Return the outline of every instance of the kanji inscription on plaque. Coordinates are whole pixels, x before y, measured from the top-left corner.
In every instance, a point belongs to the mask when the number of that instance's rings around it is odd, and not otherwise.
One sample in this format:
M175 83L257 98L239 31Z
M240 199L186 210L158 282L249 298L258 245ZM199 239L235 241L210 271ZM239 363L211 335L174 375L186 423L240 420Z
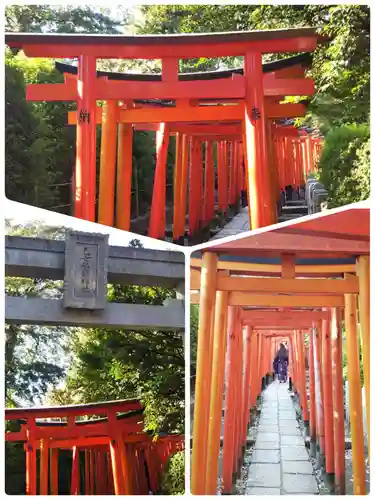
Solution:
M64 301L64 307L69 308L89 309L92 310L105 308L106 300L107 269L108 247L108 235L85 233L70 231L66 239L65 256Z

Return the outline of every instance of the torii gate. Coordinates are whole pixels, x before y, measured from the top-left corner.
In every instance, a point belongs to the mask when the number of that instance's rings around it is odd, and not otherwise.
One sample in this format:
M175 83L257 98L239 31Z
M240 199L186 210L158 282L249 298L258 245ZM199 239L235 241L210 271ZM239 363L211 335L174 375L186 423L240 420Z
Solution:
M153 210L150 223L150 236L161 237L158 221L165 221L165 168L169 131L168 123L182 122L237 121L242 124L241 134L244 144L244 154L246 166L246 179L252 228L267 226L277 220L273 200L269 158L267 152L267 120L269 105L266 100L267 95L277 98L287 95L311 95L313 91L313 81L307 79L295 78L277 79L271 74L263 75L261 54L314 51L319 38L311 27L288 30L181 35L140 36L92 35L6 34L6 43L13 48L22 48L28 57L79 58L78 79L66 79L66 84L42 85L39 90L33 90L34 96L40 99L60 99L76 100L78 121L77 128L77 152L75 173L76 193L76 216L95 222L96 178L95 143L96 139L96 99L108 99L110 103L122 98L127 102L137 99L157 98L176 100L176 107L157 111L152 107L122 110L122 142L129 150L129 129L124 124L156 122L160 123L158 139L159 152L155 175ZM206 82L202 81L178 81L178 59L201 57L221 57L225 56L244 56L244 75L234 74L229 86L227 79ZM102 58L113 58L114 54L118 58L129 58L162 59L162 74L160 82L147 82L115 81L96 78L96 60ZM120 173L125 175L123 182L125 194L121 190L118 199L124 199L129 205L129 160L121 164ZM194 99L214 100L214 106L203 104L192 106L186 102ZM104 192L113 192L113 161L111 161L111 174ZM119 211L126 214L125 220L127 225L129 209L121 206L121 201ZM221 103L223 99L236 100L233 105ZM286 117L287 113L275 117Z
M176 252L108 246L108 235L68 231L65 241L13 236L6 236L6 254L5 271L7 276L64 280L64 293L61 299L5 296L5 321L10 324L33 324L115 328L113 329L184 331L184 255ZM155 441L143 431L143 408L138 400L129 400L56 407L6 409L5 420L23 420L20 431L6 434L6 441L25 441L27 494L58 494L56 470L58 466L58 449L71 449L73 454L71 494L78 494L83 491L87 494L147 494L151 490L156 493L160 485L161 474L168 455L174 451L183 449L185 436L170 434ZM134 284L141 286L160 286L176 290L176 298L166 300L163 305L150 305L107 302L107 283ZM79 449L85 450L85 486L79 484ZM50 417L67 418L67 426L62 422L55 425L37 420ZM39 491L37 489L37 470L36 451L38 447L41 451ZM103 416L105 420L90 420L75 422L75 416L85 417L92 415ZM51 474L50 489L48 481L49 469Z
M223 461L222 473L224 493L231 493L233 473L237 470L246 438L246 430L249 414L261 390L261 381L272 368L272 336L289 336L292 378L300 399L306 432L311 434L312 442L311 452L317 455L319 465L341 494L345 491L344 430L344 413L341 321L345 324L348 365L354 494L365 494L364 440L357 326L357 315L359 319L362 344L367 432L370 441L369 317L370 313L369 281L370 275L369 206L360 205L356 208L332 213L304 222L209 247L204 250L202 259L191 259L191 303L199 305L199 316L192 463L192 491L196 494L215 494L217 484L224 373L226 382ZM310 409L307 404L304 335L309 334Z

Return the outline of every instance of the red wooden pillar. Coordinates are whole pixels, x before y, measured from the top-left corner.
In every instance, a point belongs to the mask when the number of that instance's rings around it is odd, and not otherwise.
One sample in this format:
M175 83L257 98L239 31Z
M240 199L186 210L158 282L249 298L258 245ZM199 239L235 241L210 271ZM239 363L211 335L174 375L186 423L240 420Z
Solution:
M118 126L118 140L117 163L116 194L116 227L126 231L130 231L131 209L132 166L133 148L133 129L131 124L120 123Z
M235 386L235 379L237 358L236 360L238 337L237 323L238 319L238 309L233 307L229 307L228 317L227 350L226 376L225 391L224 435L222 467L223 493L232 493L232 486L233 462L235 438L234 434L235 414L236 409L234 405L237 388Z
M156 166L154 176L154 181L152 201L149 228L149 237L164 239L165 235L166 221L166 186L167 160L169 140L169 126L164 123L160 123L158 131L156 133Z
M48 441L45 439L41 439L40 442L40 488L39 495L48 495L49 491L48 484L49 486L49 454Z
M225 363L225 357L227 330L228 302L228 292L218 291L216 297L213 344L213 360L212 364L213 368L211 387L210 408L208 435L207 467L206 472L206 479L205 494L216 495L217 483L219 460L220 446L220 436L222 417L223 393L224 385Z
M204 186L205 192L203 201L204 211L204 217L203 222L205 226L209 225L214 216L215 178L214 166L213 147L213 142L210 140L206 141L205 162L205 177Z
M102 115L100 163L99 176L100 174L99 185L98 223L110 226L114 225L115 184L116 176L116 156L117 134L117 101L113 100L105 101L102 110Z
M314 334L315 340L314 351L317 364L317 368L315 373L316 387L317 420L318 443L319 459L320 464L325 464L325 446L324 423L324 392L322 364L322 352L321 348L322 344L321 339L321 325L320 328L314 328L315 336Z
M342 363L342 335L340 322L341 318L341 312L339 308L331 308L331 331L332 353L332 374L333 396L333 426L334 448L334 464L335 486L336 494L345 495L346 486L345 485L345 439L344 416L344 387Z
M203 181L203 175L204 177L203 168L203 160L202 141L197 139L196 150L197 159L196 172L196 178L195 182L197 183L197 218L196 223L198 231L202 226L202 220L204 216Z
M178 198L179 196L178 205L179 216L176 219L176 226L177 227L173 226L174 240L184 237L185 233L186 213L186 203L187 189L189 153L189 141L187 135L183 133L181 140L181 161L180 165L181 171L181 179L179 189Z
M193 494L204 494L205 486L205 476L207 453L208 411L211 397L210 391L211 387L212 367L207 360L212 358L211 328L214 316L216 296L217 264L217 255L209 252L204 252L202 259L199 317L197 356L196 379L194 414L193 440L192 461L192 475L191 488Z
M58 495L58 449L56 448L54 449L50 449L50 487L51 495Z
M188 220L189 232L189 236L193 235L197 229L198 225L199 209L199 197L198 174L199 169L198 162L197 138L192 137L190 145L190 158L189 181L189 216Z
M26 455L26 495L36 495L37 491L37 459L36 452L35 427L35 419L29 417L27 427L27 440L25 445Z
M251 356L250 369L251 373L250 378L250 408L252 408L256 405L257 389L256 370L257 366L258 344L258 336L256 332L252 330L251 335Z
M253 341L252 328L249 326L245 326L245 335L244 358L244 374L243 383L244 403L243 410L242 433L242 444L246 444L247 433L247 429L249 421L251 402L250 398L251 368L251 358L253 346Z
M238 314L238 321L237 325L238 337L237 358L238 360L236 368L237 372L237 381L236 385L239 389L237 392L237 399L238 403L236 406L236 410L235 414L236 418L235 438L234 461L234 472L237 473L239 467L239 463L241 452L241 442L243 410L244 395L243 378L244 375L243 370L244 366L243 337L243 330L242 325L240 319L240 311Z
M264 103L262 59L260 52L246 52L244 59L244 70L246 90L245 101L245 135L246 139L245 148L245 154L247 158L248 180L249 218L251 222L251 230L270 225L276 222L275 211L271 203L271 183L268 166L268 162L266 146L266 119Z
M179 231L179 227L181 227L181 224L179 220L182 216L182 212L180 208L181 198L180 194L181 190L182 158L182 134L177 133L175 137L175 155L174 178L173 201L173 240L176 241L180 236Z
M306 352L304 342L304 335L302 331L297 332L297 336L300 346L299 350L300 358L300 392L302 407L302 411L304 423L306 428L308 428L309 422L309 415L307 402L306 385Z
M324 397L323 401L324 407L324 418L325 450L325 469L327 474L327 478L332 481L334 472L334 454L333 431L333 411L332 388L332 358L330 336L330 332L327 320L323 320L322 325L322 361L323 383L323 391Z
M90 486L90 494L94 494L96 493L95 482L95 460L94 451L92 447L89 451L89 470L90 478L89 482Z
M77 446L74 446L72 451L73 455L72 468L71 491L71 495L79 495L80 491L80 480L79 459L79 450Z
M309 388L310 396L309 394L310 406L310 452L313 457L317 456L316 455L316 406L315 402L316 398L315 393L315 362L314 358L313 337L313 333L310 333L309 344Z
M75 182L75 216L95 223L96 181L96 105L95 92L96 68L96 58L93 56L83 55L79 57L77 85L78 89L77 112L76 147Z

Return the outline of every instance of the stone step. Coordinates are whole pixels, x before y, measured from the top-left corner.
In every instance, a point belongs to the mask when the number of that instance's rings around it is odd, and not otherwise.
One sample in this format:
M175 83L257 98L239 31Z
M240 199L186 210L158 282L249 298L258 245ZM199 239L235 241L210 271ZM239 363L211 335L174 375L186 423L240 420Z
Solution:
M302 199L303 200L287 200L286 202L286 206L302 206L306 205L306 201Z
M306 204L302 204L304 205L292 206L286 205L282 207L281 212L284 213L304 214L308 214L308 207Z

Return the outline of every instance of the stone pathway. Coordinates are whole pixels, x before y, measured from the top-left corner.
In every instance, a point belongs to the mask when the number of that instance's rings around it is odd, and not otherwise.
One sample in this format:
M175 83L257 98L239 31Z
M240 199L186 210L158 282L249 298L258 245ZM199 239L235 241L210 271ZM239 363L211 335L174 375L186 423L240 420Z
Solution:
M248 213L248 207L242 207L239 213L214 236L210 241L234 235L245 232L250 231L250 227Z
M296 415L291 398L288 392L288 384L275 381L263 392L263 400L257 436L250 465L245 495L277 495L300 494L318 494L317 482L313 473L313 468L296 420Z

